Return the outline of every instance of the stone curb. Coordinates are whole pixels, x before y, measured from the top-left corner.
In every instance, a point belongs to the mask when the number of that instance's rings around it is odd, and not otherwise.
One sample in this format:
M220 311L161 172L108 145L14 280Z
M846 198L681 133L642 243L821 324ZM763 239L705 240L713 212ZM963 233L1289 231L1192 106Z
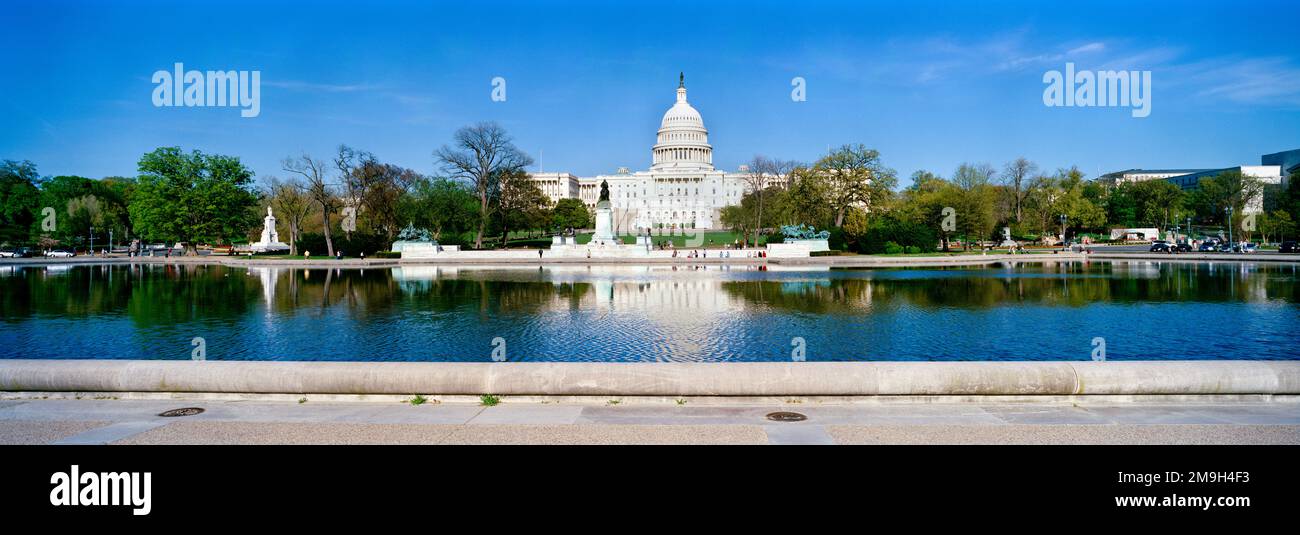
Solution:
M444 363L79 360L0 360L0 392L145 392L296 394L385 394L579 396L1017 396L1282 395L1300 394L1300 362L1276 361L988 362L732 363Z

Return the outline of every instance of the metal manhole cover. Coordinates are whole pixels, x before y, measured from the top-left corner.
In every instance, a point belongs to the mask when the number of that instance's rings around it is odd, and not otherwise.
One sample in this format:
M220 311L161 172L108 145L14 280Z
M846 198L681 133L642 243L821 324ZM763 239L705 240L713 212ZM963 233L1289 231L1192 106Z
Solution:
M778 412L773 412L766 415L767 420L783 422L788 422L803 421L808 418L804 415L799 413L780 411Z
M196 415L204 412L204 408L190 407L185 408L173 409L158 414L162 417L176 417Z

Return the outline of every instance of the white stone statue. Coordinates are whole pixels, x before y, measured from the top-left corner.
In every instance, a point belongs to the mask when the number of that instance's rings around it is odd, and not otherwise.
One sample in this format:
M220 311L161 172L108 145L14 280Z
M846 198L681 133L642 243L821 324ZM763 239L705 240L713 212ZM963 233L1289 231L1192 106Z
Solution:
M999 246L1002 247L1013 247L1018 245L1011 237L1010 227L1003 227L1003 239Z
M279 241L278 234L276 227L276 218L273 216L271 207L267 206L267 215L264 219L264 226L262 231L260 240L258 242L251 244L251 249L256 252L286 251L290 249L289 245Z

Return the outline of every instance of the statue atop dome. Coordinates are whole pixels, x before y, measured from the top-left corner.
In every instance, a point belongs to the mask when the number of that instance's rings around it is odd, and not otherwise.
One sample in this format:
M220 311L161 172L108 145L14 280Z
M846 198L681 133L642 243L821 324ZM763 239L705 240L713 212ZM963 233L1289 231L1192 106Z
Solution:
M684 72L679 72L679 88L684 88Z

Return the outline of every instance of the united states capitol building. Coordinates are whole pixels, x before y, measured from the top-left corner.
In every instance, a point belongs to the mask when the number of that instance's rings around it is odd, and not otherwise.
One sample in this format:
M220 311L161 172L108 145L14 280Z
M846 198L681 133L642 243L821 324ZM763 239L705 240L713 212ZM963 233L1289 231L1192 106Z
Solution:
M701 114L689 104L683 76L676 91L676 102L664 113L652 152L652 164L649 170L632 172L622 167L614 174L580 178L568 172L530 174L531 178L553 202L567 198L581 199L590 210L597 204L602 180L608 183L616 234L631 234L641 229L662 229L679 228L709 229L720 227L720 212L723 207L739 204L748 187L747 170L743 165L736 173L714 169L713 152Z

